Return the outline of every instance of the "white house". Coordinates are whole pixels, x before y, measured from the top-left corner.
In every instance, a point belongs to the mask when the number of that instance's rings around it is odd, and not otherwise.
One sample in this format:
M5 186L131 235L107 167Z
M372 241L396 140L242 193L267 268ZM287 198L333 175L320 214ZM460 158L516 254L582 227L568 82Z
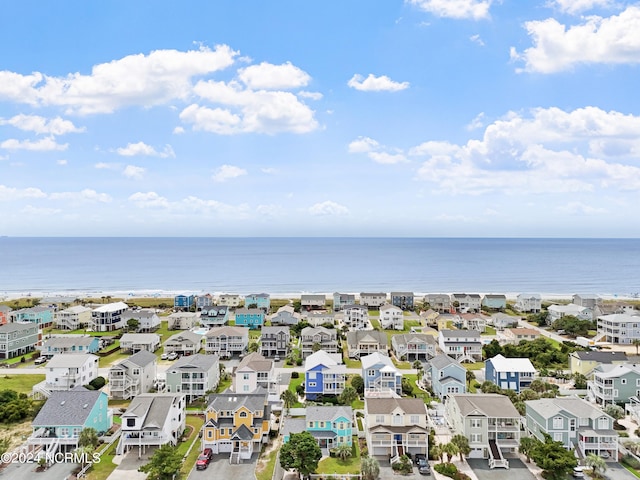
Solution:
M479 331L473 330L450 330L446 329L439 331L439 345L441 350L446 354L454 358L460 362L471 362L480 361L482 357L482 343Z
M123 313L129 309L128 305L123 302L116 302L103 305L92 310L91 327L94 331L103 332L117 330L123 328L126 324Z
M55 313L55 321L57 328L62 329L75 330L80 328L83 326L88 326L91 322L92 314L92 310L86 306L77 305Z
M258 387L262 387L270 393L275 393L277 385L277 378L275 373L274 362L268 359L256 352L254 352L244 357L234 372L233 377L233 391L240 393L250 393L256 391Z
M552 322L560 319L567 315L575 316L577 318L581 320L592 320L593 316L593 310L587 307L583 307L578 305L572 304L565 305L552 305L548 307L549 318L550 322Z
M540 294L522 293L517 296L517 300L514 306L515 310L526 313L540 313L542 306L542 298Z
M45 381L35 385L33 389L35 396L41 396L48 397L52 391L61 391L70 390L76 387L87 385L93 380L98 377L98 356L91 354L58 354L53 356L46 365L46 374Z
M154 386L157 373L157 356L147 350L142 350L138 352L110 367L108 377L109 390L111 398L124 400L132 398L140 394L149 392Z
M160 327L161 321L154 309L148 308L144 308L142 309L129 309L122 314L125 326L130 319L138 321L138 326L136 330L138 332L152 332L156 330Z
M387 304L380 307L380 324L383 329L404 330L404 318L402 309L393 305Z
M160 347L161 339L159 335L154 333L127 333L122 335L120 342L120 346L123 351L133 353L137 353L138 351L145 350L151 352L155 352Z

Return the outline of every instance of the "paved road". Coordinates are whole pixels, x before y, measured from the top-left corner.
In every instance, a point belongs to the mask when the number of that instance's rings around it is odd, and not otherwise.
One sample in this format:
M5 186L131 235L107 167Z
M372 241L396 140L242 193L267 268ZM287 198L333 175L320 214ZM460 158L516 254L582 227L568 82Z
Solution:
M39 480L61 480L67 477L78 465L74 463L63 463L55 464L45 471L41 472L36 472L37 465L33 463L19 464L21 463L13 463L0 469L0 478L10 480L32 480L34 476Z
M509 469L500 468L490 469L488 463L488 459L467 459L467 463L471 468L478 479L479 480L535 480L536 478L522 461L516 458L508 458L509 464Z
M564 337L559 335L555 333L539 327L533 325L526 321L521 319L520 322L521 325L526 328L530 328L536 330L542 334L542 335L557 341L561 342L569 340L574 341L568 337Z
M259 453L254 453L251 459L239 464L229 464L229 454L215 455L212 461L206 470L197 470L194 468L189 475L188 480L201 480L214 478L224 480L255 480L255 468Z

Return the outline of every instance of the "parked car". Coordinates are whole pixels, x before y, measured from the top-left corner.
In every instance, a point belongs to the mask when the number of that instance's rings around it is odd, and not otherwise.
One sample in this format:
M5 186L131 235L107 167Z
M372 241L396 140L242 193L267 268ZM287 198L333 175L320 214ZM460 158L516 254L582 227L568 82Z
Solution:
M211 448L207 448L203 450L203 451L196 461L196 470L203 470L207 468L213 457L213 453Z
M168 359L168 355L170 354L166 353L162 353L161 356L161 360L166 360Z
M417 453L413 456L415 465L419 465L421 460L426 462L427 458L426 455Z
M421 459L418 464L418 472L422 475L431 475L431 472L430 467L426 459Z
M584 471L583 473L584 467L580 466L578 466L573 469L572 476L575 478L584 478L585 476Z
M178 358L178 354L176 352L172 352L168 354L167 359L168 360L176 360Z
M40 365L45 363L47 362L47 358L43 356L39 356L34 362L36 365Z

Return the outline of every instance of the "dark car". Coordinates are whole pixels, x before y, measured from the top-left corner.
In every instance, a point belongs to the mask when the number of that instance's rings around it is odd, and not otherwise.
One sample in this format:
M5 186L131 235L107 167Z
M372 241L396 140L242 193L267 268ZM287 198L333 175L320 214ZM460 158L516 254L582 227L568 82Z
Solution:
M419 465L420 463L420 461L422 461L426 462L427 460L426 455L422 454L415 454L414 457L414 461L415 465Z
M206 469L211 461L213 454L211 449L210 448L206 448L198 458L196 462L196 469L198 470L202 470Z
M430 467L427 461L425 460L420 460L418 464L418 472L422 475L431 475L431 472Z

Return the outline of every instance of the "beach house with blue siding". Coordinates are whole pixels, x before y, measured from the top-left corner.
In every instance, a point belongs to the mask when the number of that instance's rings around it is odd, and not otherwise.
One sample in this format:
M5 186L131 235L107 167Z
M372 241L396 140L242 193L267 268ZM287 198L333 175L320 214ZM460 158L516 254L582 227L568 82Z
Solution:
M499 354L485 361L485 379L495 384L505 390L512 390L519 394L524 389L530 387L536 373L536 369L528 358L506 358Z
M375 352L368 355L361 357L362 367L362 377L364 380L364 395L367 397L402 395L402 384L401 386L402 375L394 365L389 357L378 352Z
M308 406L306 409L305 418L291 418L287 417L283 426L282 432L285 444L289 441L291 434L300 433L304 431L310 432L317 442L321 449L331 449L343 445L352 446L353 422L353 412L351 406Z
M109 430L112 425L112 417L108 408L108 395L101 391L90 391L83 387L76 387L75 389L64 391L53 391L32 422L33 431L27 442L30 448L41 447L43 452L53 453L64 451L72 451L78 447L78 441L81 431L86 428L93 428L100 434Z
M51 327L54 320L54 311L52 308L40 306L34 306L36 307L26 308L11 312L11 317L13 318L13 322L18 323L26 323L26 322L38 325L41 328Z
M346 380L346 367L342 363L342 358L341 354L330 354L322 350L320 350L306 357L305 364L305 394L307 400L315 400L324 395L340 395L345 388Z
M505 294L485 294L482 299L482 307L491 310L502 310L506 308L506 304L507 300Z
M182 308L189 309L195 302L195 296L192 294L179 294L174 297L174 308Z
M45 340L41 348L41 355L45 356L49 358L57 354L64 353L79 353L77 354L96 353L100 348L100 339L96 336L82 335L66 334L53 336Z
M258 329L262 327L264 323L265 316L264 311L258 308L238 308L235 313L235 325L240 326L247 327L251 329Z
M432 388L434 393L441 401L447 398L450 394L466 393L466 370L459 362L445 354L441 354L430 360L430 371Z
M270 309L270 295L266 293L261 293L257 294L253 294L245 296L245 307L250 308L251 306L255 306L255 308L261 309L263 312L268 313Z

